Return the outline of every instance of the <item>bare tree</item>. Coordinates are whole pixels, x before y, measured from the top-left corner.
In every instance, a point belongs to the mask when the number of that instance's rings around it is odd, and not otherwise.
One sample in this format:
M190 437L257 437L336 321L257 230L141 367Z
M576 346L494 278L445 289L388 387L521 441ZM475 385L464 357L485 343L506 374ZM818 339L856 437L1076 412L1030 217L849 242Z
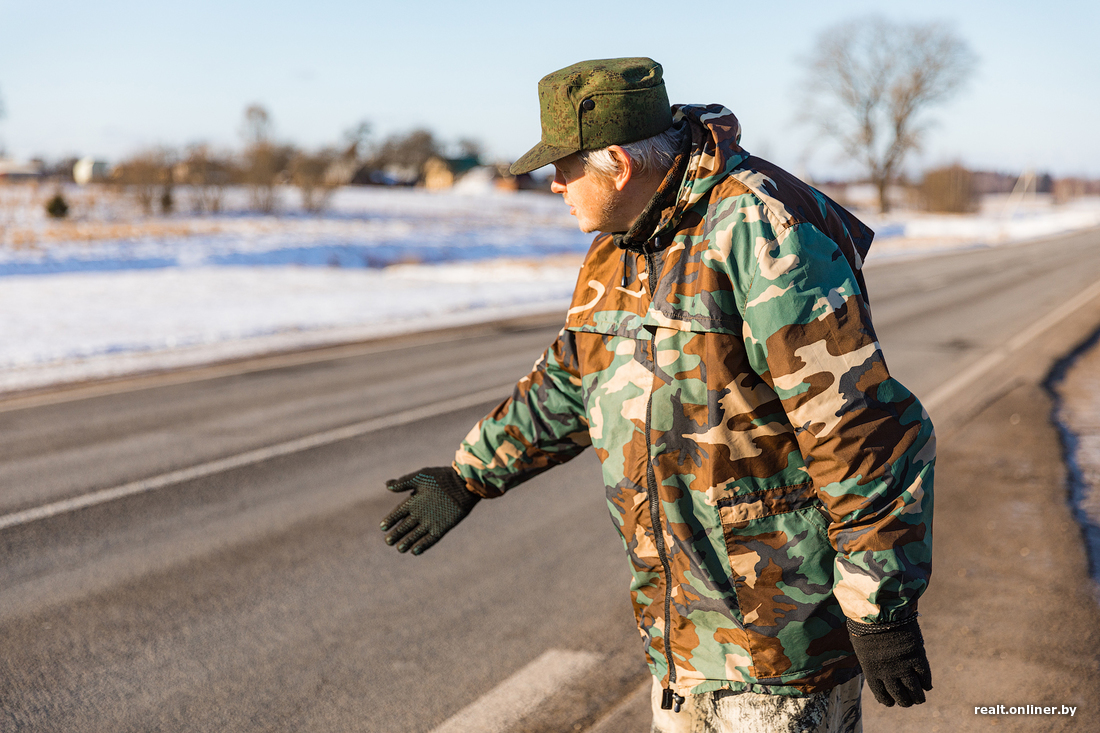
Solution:
M370 137L372 133L372 126L368 121L364 120L359 122L356 126L347 130L344 134L345 146L342 157L350 160L357 161L363 158L368 154Z
M168 213L172 208L171 198L173 153L164 147L144 151L132 156L118 165L112 173L112 179L135 198L146 215L153 215L154 205L159 203L163 212Z
M364 121L344 133L342 145L324 148L314 153L298 151L290 161L289 170L291 182L300 189L304 210L313 213L323 210L336 189L351 182L359 168L366 151L371 129L369 123Z
M272 124L270 113L261 104L251 104L244 111L244 121L241 133L248 145L270 141Z
M966 42L940 23L898 24L874 17L841 24L822 33L808 62L808 103L805 116L826 135L837 140L848 155L864 166L878 191L881 212L888 211L887 189L900 170L908 153L919 148L929 123L920 116L929 107L950 97L969 77L977 60Z
M192 208L199 213L218 213L223 206L224 189L230 178L231 166L227 160L220 158L205 144L199 143L190 146L182 163L176 167L177 173L177 182L190 186Z
M275 187L286 168L292 153L290 147L278 145L271 140L271 118L266 109L260 105L254 104L246 108L242 134L247 142L244 154L243 178L250 191L251 202L254 209L266 213L272 212L276 207L276 194Z
M418 129L405 134L391 135L376 149L367 164L371 170L380 171L404 181L415 182L422 180L425 164L429 158L440 155L440 146L430 131L423 129Z
M320 212L324 208L335 189L347 182L333 172L340 158L336 152L327 148L315 153L297 152L290 161L289 170L291 182L301 191L303 208L310 213Z
M351 183L360 169L363 163L369 156L371 149L370 139L372 132L372 127L370 123L364 120L353 127L345 131L343 135L343 147L339 146L334 159L324 175L325 180L330 187L334 188Z

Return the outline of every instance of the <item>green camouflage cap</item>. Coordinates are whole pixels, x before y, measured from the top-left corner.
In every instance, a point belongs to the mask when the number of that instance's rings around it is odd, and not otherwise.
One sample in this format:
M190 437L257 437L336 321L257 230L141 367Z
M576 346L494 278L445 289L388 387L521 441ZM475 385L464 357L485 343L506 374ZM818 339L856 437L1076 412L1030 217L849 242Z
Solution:
M541 112L542 140L512 165L509 171L514 175L532 171L578 151L598 149L614 144L623 145L657 135L672 126L672 114L662 76L662 66L648 57L583 61L545 76L538 84Z

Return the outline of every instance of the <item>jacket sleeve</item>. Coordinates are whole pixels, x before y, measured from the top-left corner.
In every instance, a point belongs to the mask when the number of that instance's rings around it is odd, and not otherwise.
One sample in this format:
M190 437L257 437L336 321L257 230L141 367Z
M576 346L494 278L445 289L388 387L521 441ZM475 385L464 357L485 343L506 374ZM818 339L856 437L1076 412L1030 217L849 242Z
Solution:
M834 593L847 617L863 623L888 623L912 615L931 574L932 501L935 437L930 418L915 396L890 376L872 325L867 301L852 267L835 243L810 223L795 225L776 236L766 224L757 223L739 247L738 306L743 315L745 344L753 367L776 391L794 428L810 479L830 519L829 538L837 553L834 570Z
M575 334L564 329L526 376L518 382L511 396L473 427L457 451L453 465L463 478L471 491L487 498L496 497L553 466L570 460L591 444L576 353Z

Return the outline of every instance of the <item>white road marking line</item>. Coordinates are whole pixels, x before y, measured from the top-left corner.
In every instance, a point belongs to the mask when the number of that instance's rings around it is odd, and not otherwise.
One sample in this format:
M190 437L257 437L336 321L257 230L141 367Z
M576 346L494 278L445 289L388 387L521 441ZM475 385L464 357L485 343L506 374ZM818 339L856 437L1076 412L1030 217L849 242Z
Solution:
M1074 313L1100 295L1100 280L1084 291L1035 322L997 349L989 353L949 381L943 384L921 402L930 413L945 404L948 400L1046 331Z
M515 384L509 384L330 430L144 479L0 516L0 530L127 497L283 456L334 443L381 430L400 426L434 416L450 413L510 395Z
M551 649L546 652L434 729L431 733L500 733L507 730L572 678L580 675L600 661L601 656L593 653Z

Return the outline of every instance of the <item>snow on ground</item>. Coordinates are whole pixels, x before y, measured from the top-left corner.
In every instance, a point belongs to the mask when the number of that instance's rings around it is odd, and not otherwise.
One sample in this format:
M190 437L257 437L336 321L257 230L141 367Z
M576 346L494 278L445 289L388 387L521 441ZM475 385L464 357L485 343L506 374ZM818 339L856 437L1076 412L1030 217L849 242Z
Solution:
M1100 199L1094 197L1080 198L1056 207L1047 196L1021 200L1004 195L986 197L978 213L955 215L908 211L893 212L886 215L860 212L858 216L877 233L868 260L872 262L901 257L920 257L953 250L1005 245L1100 226Z
M143 219L127 199L68 188L75 215L72 221L52 222L39 212L54 190L17 186L0 188L0 392L350 341L566 308L578 268L592 237L580 233L558 197L534 193L459 192L439 194L407 189L346 189L337 193L324 216L306 215L297 210L294 191L284 191L280 215L249 214L245 191L229 190L224 214L201 217L181 215ZM176 193L186 203L186 190Z
M54 191L23 186L0 187L0 392L180 366L566 308L590 236L580 233L558 197L534 193L505 194L483 189L437 193L408 189L349 188L338 192L324 216L300 214L294 191L282 191L281 215L248 214L246 191L227 191L224 214L142 218L129 200L105 190L68 188L74 218L52 223L42 213L42 204ZM1100 224L1100 200L1083 200L1067 206L1001 200L975 215L949 216L904 212L883 218L859 213L877 233L870 262L980 246L995 246ZM186 208L188 192L177 188L178 207Z
M214 216L175 215L142 220L126 198L104 194L93 196L72 186L75 216L62 222L49 221L28 191L7 191L0 185L0 220L0 276L84 271L202 266L296 265L348 268L378 268L401 263L427 263L543 256L586 252L591 238L579 232L559 197L530 192L500 193L489 190L471 194L431 192L413 189L347 188L337 192L324 216L302 214L294 190L281 191L283 203L277 216L247 212L247 193L236 189L228 191L225 212ZM52 196L52 188L37 193L39 203ZM189 192L177 189L177 198L185 205Z
M400 265L379 270L277 267L210 267L57 274L48 276L14 276L0 279L0 311L9 315L0 322L0 391L202 363L297 348L364 340L376 337L566 308L576 279L580 258L559 258L543 262L501 261L443 266Z

